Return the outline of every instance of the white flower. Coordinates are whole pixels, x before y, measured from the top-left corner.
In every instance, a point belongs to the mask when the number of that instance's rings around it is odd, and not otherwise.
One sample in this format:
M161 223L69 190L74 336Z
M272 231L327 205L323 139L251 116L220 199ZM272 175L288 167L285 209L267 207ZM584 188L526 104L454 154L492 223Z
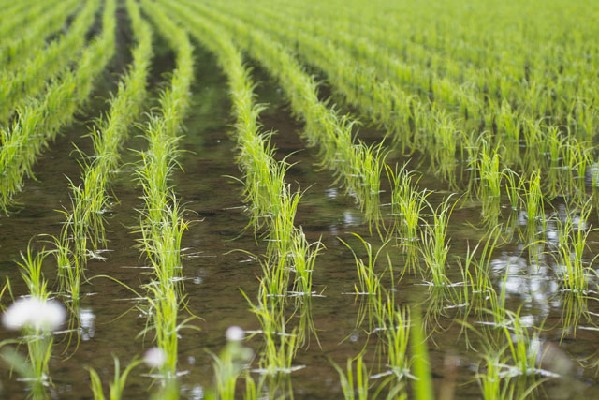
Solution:
M3 323L6 328L10 330L21 330L25 328L31 328L38 332L42 331L49 332L55 331L63 325L66 319L66 308L61 304L52 300L44 300L33 297L24 297L9 306L3 316Z
M167 354L163 349L159 348L150 348L144 353L143 361L151 367L158 368L162 366L167 360Z
M234 342L239 342L243 339L244 335L244 332L240 327L236 326L232 326L227 329L226 333L226 337L227 341Z

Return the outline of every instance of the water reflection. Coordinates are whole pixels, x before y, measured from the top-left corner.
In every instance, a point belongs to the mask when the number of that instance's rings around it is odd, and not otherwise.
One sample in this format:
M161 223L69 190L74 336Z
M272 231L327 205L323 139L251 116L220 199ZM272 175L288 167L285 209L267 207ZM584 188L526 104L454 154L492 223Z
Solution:
M339 195L338 190L338 189L333 187L325 190L325 194L327 198L332 199L337 199L338 195Z
M500 290L505 291L506 300L511 298L540 312L543 317L547 316L551 307L560 307L560 302L555 296L559 291L559 286L557 282L551 279L552 274L548 265L544 263L536 264L530 263L525 259L519 256L504 254L502 257L491 260L491 269L492 273L499 281Z
M343 224L345 228L353 226L357 226L361 224L361 219L358 213L353 210L345 210L343 213Z
M95 335L95 315L93 311L90 307L82 307L79 312L80 330L80 334L81 340L86 341L92 339Z
M588 329L592 330L596 330L597 328L592 316L588 309L587 298L571 292L565 292L562 298L562 313L561 317L562 321L562 338L569 336L576 337L577 331L579 328L584 330ZM580 326L581 321L588 325L584 326Z
M203 278L200 276L194 276L192 281L193 281L194 284L199 285L203 283Z
M360 214L359 210L353 209L347 209L343 211L340 223L336 223L329 226L329 232L334 236L338 236L342 229L348 229L356 227L362 224L363 220Z
M191 400L203 400L205 397L205 393L203 387L199 385L196 385L191 387L185 386L181 387L181 391L184 396L183 397L188 399Z

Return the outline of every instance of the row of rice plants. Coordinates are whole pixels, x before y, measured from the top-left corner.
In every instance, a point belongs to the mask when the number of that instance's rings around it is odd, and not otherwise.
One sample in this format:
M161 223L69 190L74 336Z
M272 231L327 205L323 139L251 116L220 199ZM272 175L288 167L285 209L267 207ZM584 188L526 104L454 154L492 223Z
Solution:
M0 168L4 175L0 188L0 205L5 211L14 195L20 191L23 185L24 175L33 176L32 168L38 156L47 144L54 139L61 127L71 122L75 113L87 99L93 88L95 79L108 63L114 53L114 39L115 15L108 13L103 13L103 31L81 55L80 61L74 71L66 71L60 80L54 81L49 85L45 96L38 99L30 99L29 103L20 110L18 117L12 122L10 126L1 130ZM114 10L114 1L107 1L106 8ZM98 3L94 2L88 10L92 15Z
M132 64L120 83L116 94L111 100L108 115L99 121L92 134L94 154L82 163L81 184L71 184L72 209L65 211L65 222L57 242L56 256L59 269L59 278L62 293L68 294L74 307L79 303L79 291L82 273L88 258L101 246L107 246L104 224L104 214L111 208L111 200L108 192L111 179L120 162L120 154L130 126L138 118L147 93L146 87L152 55L152 31L149 25L141 19L138 6L134 1L128 0L126 6L132 25L132 31L138 45L132 51Z
M188 223L183 219L182 210L174 192L169 183L171 172L176 166L178 136L184 116L190 105L190 90L194 75L194 63L192 46L187 34L173 23L158 5L149 1L141 1L142 9L176 54L175 66L169 85L160 95L159 114L152 114L144 131L149 143L149 148L139 154L141 158L138 168L138 179L143 191L144 208L140 212L140 227L139 227L141 250L151 264L153 272L153 280L144 285L148 304L143 306L148 317L148 323L144 335L153 332L156 345L163 357L161 365L156 365L163 385L163 398L177 395L177 366L179 333L188 321L179 321L179 312L183 306L182 269L182 237Z
M5 42L0 42L0 69L14 68L33 56L37 52L44 49L45 41L40 39L54 35L64 27L70 15L74 13L79 3L73 0L62 2L47 12L42 13L40 16L32 18L35 22L30 25L30 30L21 36Z
M25 61L23 65L18 65L16 69L7 69L2 71L2 77L0 81L0 122L6 123L14 112L18 114L17 119L23 118L21 114L25 113L28 107L32 107L30 103L32 97L38 98L48 91L52 84L48 85L52 78L59 76L63 78L68 72L69 64L79 57L86 42L86 35L94 23L96 12L99 6L99 0L89 0L81 10L68 31L51 42L44 51ZM44 41L43 37L37 40Z

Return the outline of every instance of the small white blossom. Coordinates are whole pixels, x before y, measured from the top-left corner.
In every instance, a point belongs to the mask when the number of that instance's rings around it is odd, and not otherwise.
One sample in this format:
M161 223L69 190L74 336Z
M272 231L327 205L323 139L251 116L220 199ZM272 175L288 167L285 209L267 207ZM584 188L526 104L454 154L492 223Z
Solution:
M227 341L235 342L239 342L243 339L244 335L244 332L240 327L236 326L232 326L227 329L226 333L226 337Z
M33 329L38 332L42 331L51 332L58 330L64 323L66 319L66 308L61 304L52 300L44 300L33 297L26 297L18 300L7 308L3 316L3 323L6 328L10 330L21 330L27 328Z
M145 353L143 359L144 362L151 367L156 368L160 367L167 361L167 357L166 353L163 349L159 348L149 348Z

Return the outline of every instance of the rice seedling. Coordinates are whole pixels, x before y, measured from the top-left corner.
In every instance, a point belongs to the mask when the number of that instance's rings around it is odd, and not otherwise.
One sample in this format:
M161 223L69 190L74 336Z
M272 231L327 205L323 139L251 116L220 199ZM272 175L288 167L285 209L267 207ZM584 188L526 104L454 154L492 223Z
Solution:
M380 276L375 271L375 266L380 255L384 248L384 244L375 252L372 245L364 240L362 237L355 233L352 235L357 238L366 252L366 263L362 260L351 246L343 240L339 239L352 253L356 262L358 281L355 287L355 293L358 295L374 296L381 292L381 283Z
M449 250L449 244L447 238L447 227L451 213L455 204L451 205L449 199L440 204L436 210L432 210L433 223L427 222L421 236L421 243L420 252L427 270L423 272L426 277L430 274L431 279L430 284L435 287L445 287L450 283L446 275L447 257Z
M488 292L494 290L491 280L490 271L489 272L491 259L502 238L501 228L497 227L492 230L476 244L472 250L468 247L467 253L462 263L460 259L460 266L464 280L464 290L468 298L468 291L472 290L473 295L486 297ZM479 253L477 251L481 245L483 245Z
M519 313L508 312L506 314L508 318L508 323L503 326L507 348L518 374L523 375L530 375L536 372L535 368L541 356L540 352L538 333L530 334L525 326L523 326Z
M584 143L579 142L575 140L570 140L566 145L560 148L564 165L563 169L570 173L565 174L567 179L564 192L568 194L571 198L573 203L578 204L583 204L586 200L586 186L585 179L588 166L592 164L593 157L592 154L592 148L590 148Z
M28 296L20 299L11 304L4 312L2 322L8 330L21 331L22 335L18 342L27 345L27 358L23 357L17 350L3 349L2 356L10 367L18 371L22 379L29 383L33 398L46 398L46 388L51 384L49 364L52 352L53 334L64 324L66 317L66 311L63 305L51 299L47 280L42 272L44 261L50 253L44 249L34 251L30 242L25 253L20 255L22 259L18 264L20 271L21 277L28 290ZM12 342L0 342L0 348Z
M81 293L81 286L83 275L83 266L79 257L74 256L72 250L65 244L69 239L63 235L69 234L63 230L60 238L53 238L55 248L52 250L56 263L58 269L57 274L59 288L58 292L69 298L74 309L78 309Z
M382 143L377 145L367 146L360 142L359 147L359 156L356 160L352 160L357 164L353 167L360 177L360 181L355 188L365 192L357 197L364 200L360 201L362 210L367 218L370 228L374 227L378 229L381 218L380 203L380 199L381 175L384 169L385 163L385 151Z
M42 268L44 260L48 255L48 252L43 249L37 252L32 249L31 244L29 244L25 255L21 254L22 261L18 262L21 272L21 276L27 287L30 295L41 300L47 300L50 295L47 287L48 283L42 273Z
M348 359L346 365L346 371L334 363L333 365L340 376L344 399L349 400L364 400L368 399L370 374L363 360L363 355L361 354L354 359Z
M394 302L388 298L384 308L384 316L379 322L378 330L383 332L386 345L387 363L389 370L387 374L393 376L399 383L411 376L409 369L408 346L410 335L410 315L408 309L404 308L397 309Z
M279 375L287 375L298 369L304 368L301 366L293 366L292 363L299 345L297 330L288 331L286 325L287 325L284 313L284 302L278 298L269 296L265 290L261 290L258 296L258 300L257 304L252 303L244 293L243 294L250 305L251 312L255 314L259 321L264 339L264 349L260 352L259 367L257 370L260 374L271 377L275 377Z
M296 294L303 296L310 296L314 293L313 288L313 273L315 269L316 258L319 253L325 246L320 241L309 243L305 237L301 227L294 231L292 246L290 252L290 257L292 261L292 269L295 275L293 284Z
M500 213L501 201L501 180L504 175L500 169L500 156L497 148L491 150L487 144L483 143L481 154L475 169L479 171L480 179L477 196L482 202L482 218L492 226L497 225L497 221Z
M108 399L112 400L119 400L123 398L126 383L129 376L139 365L145 364L151 368L156 368L160 369L166 361L166 352L160 348L151 348L146 351L142 359L135 357L127 364L122 372L120 360L115 356L113 356L114 367L113 378L109 385ZM94 368L89 368L89 373L91 381L91 388L95 400L104 400L108 397L105 396L102 380L97 372ZM170 380L167 385L155 395L151 396L153 400L155 398L170 399L178 398L178 389Z
M295 227L294 224L295 217L301 196L297 193L292 193L289 186L279 193L280 199L273 208L277 207L275 211L270 217L267 256L270 258L278 259L285 264L287 256L291 250Z
M420 191L415 188L418 180L414 178L414 172L406 170L405 166L400 169L391 170L389 167L387 173L392 186L391 193L391 214L393 217L393 225L391 229L400 240L400 246L407 256L406 267L409 270L415 264L417 256L417 241L419 240L418 229L423 220L421 215L427 205L427 198L431 192L424 190Z
M482 395L485 400L496 400L508 398L514 398L515 387L510 382L512 378L510 376L506 376L502 367L504 365L501 351L497 352L486 352L484 356L484 368L479 367L476 378L481 388Z
M521 200L520 192L522 191L522 185L524 183L520 179L518 173L510 169L506 169L503 173L503 177L505 190L507 197L510 203L511 209L512 211L516 211L520 210L522 201Z
M439 174L451 184L455 186L455 174L454 170L456 165L456 156L458 144L457 140L459 136L459 131L452 120L442 113L438 113L436 119L428 119L429 123L433 125L433 131L431 155L431 168L438 171ZM433 108L436 106L433 103Z
M587 221L591 210L590 203L588 200L581 210L579 215L575 217L571 212L567 212L563 221L559 221L559 240L556 261L563 289L584 295L588 290L589 280L589 269L584 260L584 253L588 246L587 242L590 231L587 228Z
M166 358L160 370L161 377L166 382L176 377L178 354L178 345L179 333L186 324L178 322L179 310L181 300L173 287L161 287L158 282L153 282L144 287L148 293L147 301L149 307L147 312L149 316L147 328L141 333L145 335L150 331L154 331L154 339L157 346L164 351Z
M544 209L544 198L541 185L541 176L539 171L533 172L528 180L528 187L524 188L524 192L523 196L525 204L527 223L527 237L529 238L529 242L533 242L533 239L539 231L539 225L541 226L540 231L545 233L544 227L546 223L546 219Z

